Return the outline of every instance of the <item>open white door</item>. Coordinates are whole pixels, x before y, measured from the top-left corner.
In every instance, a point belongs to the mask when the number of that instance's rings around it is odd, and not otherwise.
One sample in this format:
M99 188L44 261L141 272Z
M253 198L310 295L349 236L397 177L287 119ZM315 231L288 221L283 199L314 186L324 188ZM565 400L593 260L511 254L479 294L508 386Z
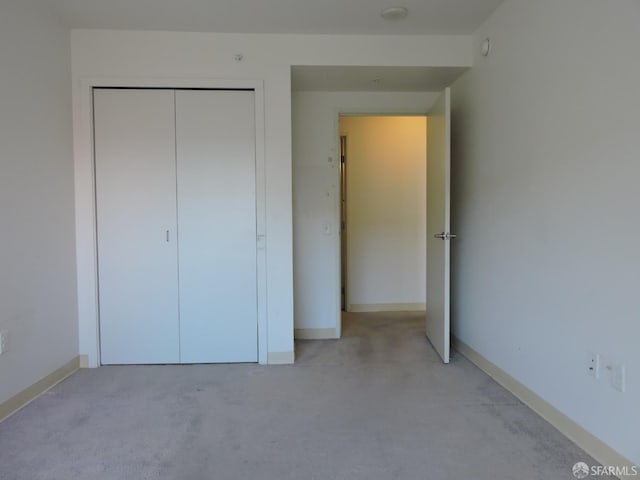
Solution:
M450 89L446 88L428 114L427 131L427 284L426 335L445 363L449 363L450 345L450 240L455 237L450 232Z

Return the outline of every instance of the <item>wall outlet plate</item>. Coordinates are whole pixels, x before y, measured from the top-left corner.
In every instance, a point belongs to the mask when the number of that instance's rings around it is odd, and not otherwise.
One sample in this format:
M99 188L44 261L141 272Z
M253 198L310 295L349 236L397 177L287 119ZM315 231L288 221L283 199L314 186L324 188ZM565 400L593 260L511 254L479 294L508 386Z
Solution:
M595 353L590 353L588 358L587 365L589 375L597 379L599 378L600 374L600 364L601 358L599 354Z
M6 330L1 330L0 333L0 354L1 354L5 353L7 349L8 337L8 331Z

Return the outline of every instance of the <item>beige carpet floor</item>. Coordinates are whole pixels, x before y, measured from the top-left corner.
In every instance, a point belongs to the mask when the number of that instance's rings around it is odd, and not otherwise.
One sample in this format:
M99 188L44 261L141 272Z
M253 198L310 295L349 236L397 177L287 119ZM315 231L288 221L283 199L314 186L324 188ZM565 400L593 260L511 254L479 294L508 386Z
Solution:
M342 340L297 341L295 366L228 365L116 366L79 371L0 424L0 480L113 480L118 479L237 480L553 480L574 479L570 469L577 461L596 462L463 357L454 354L451 364L443 365L424 336L422 315L411 313L345 315Z

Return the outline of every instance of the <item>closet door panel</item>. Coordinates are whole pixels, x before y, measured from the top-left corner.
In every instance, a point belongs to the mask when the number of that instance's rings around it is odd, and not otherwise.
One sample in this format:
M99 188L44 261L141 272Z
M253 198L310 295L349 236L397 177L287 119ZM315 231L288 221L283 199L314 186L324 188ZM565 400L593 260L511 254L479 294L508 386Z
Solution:
M173 90L95 89L94 94L94 125L100 326L101 364L179 363L178 288L177 279L175 130Z
M237 362L257 362L256 235L255 160L254 93L247 91L178 91L176 95L177 170L179 235L178 239L181 359L182 363Z

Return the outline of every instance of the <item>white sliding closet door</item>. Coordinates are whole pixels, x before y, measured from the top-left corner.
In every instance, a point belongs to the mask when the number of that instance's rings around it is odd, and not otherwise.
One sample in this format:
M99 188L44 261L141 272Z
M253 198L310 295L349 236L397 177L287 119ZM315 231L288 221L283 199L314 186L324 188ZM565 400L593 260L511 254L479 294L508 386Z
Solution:
M179 363L179 345L176 224L176 184L174 98L174 90L95 89L94 94L94 124L100 325L101 364L118 364Z
M257 362L256 218L254 93L250 91L178 90L176 96L177 177L179 232L178 240L181 362L186 363L229 362Z

